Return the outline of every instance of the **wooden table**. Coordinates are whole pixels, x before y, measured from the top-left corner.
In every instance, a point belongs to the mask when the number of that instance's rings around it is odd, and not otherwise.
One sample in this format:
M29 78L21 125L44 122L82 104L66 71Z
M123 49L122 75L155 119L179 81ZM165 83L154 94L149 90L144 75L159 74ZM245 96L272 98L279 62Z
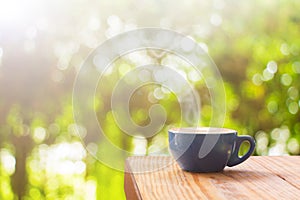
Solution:
M253 156L243 163L233 167L226 167L223 172L215 173L193 173L182 171L176 163L168 156L151 156L141 157L131 157L126 160L125 184L124 186L127 199L132 200L139 199L148 200L160 199L164 200L171 199L244 199L291 199L300 200L300 156L281 156L277 157L263 156Z

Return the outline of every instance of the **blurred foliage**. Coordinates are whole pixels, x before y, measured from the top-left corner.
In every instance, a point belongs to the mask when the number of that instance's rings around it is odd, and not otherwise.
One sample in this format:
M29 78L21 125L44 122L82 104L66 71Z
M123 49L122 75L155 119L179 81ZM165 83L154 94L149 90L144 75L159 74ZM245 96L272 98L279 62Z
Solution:
M171 1L89 1L23 1L14 0L0 2L0 195L0 199L124 199L123 182L123 173L115 170L98 161L85 151L85 147L76 133L77 129L82 138L86 136L85 128L74 123L72 111L72 89L76 74L87 55L102 42L116 34L139 27L147 27L151 26L168 28L191 36L208 52L219 68L225 85L227 111L224 126L236 129L241 134L248 134L255 137L257 144L255 155L300 155L300 129L299 102L300 76L300 2L296 0L250 1L217 0L204 2L190 0L175 4ZM170 59L178 71L186 73L189 80L201 96L201 125L209 125L211 114L210 96L204 81L196 77L188 64L177 60L174 56L151 51L140 52L141 60L129 55L119 59L105 76L106 87L98 92L94 104L98 119L106 135L114 145L137 154L151 154L167 145L166 134L168 126L184 125L179 115L181 111L175 95L166 89L156 86L141 87L132 97L130 108L132 120L142 126L149 124L148 110L152 105L158 103L164 107L168 114L165 127L156 136L142 140L135 140L123 133L114 120L110 106L110 99L114 84L130 70L146 61L162 64ZM100 140L91 142L86 147L91 153L104 154L111 159L118 159L117 155L111 155ZM247 150L247 145L243 145L241 152Z

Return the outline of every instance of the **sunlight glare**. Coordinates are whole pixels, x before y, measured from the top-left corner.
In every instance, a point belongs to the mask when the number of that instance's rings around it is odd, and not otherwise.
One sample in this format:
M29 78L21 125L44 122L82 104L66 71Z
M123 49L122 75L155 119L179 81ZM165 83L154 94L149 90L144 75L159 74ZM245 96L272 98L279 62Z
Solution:
M7 150L5 149L1 149L0 152L0 158L1 164L3 168L6 172L9 175L13 174L15 171L16 160L14 156Z
M80 142L67 143L63 142L65 143L62 143L50 146L45 146L41 147L40 152L41 163L45 163L45 168L48 173L65 175L80 174L84 173L86 170L86 164L82 161L86 156L86 152L84 148Z
M38 143L42 142L46 137L46 130L42 127L38 127L36 128L35 129L33 135L33 140Z
M96 194L97 190L97 182L93 180L88 180L85 185L85 191L86 191L85 193L86 195L84 199L96 199L97 193Z
M22 1L14 0L8 0L4 1L1 1L0 6L0 23L9 23L16 22L23 18L25 14L24 9L24 4Z
M134 155L146 155L147 149L147 140L145 138L141 137L134 137L132 143L133 141L134 146L134 150L133 151Z

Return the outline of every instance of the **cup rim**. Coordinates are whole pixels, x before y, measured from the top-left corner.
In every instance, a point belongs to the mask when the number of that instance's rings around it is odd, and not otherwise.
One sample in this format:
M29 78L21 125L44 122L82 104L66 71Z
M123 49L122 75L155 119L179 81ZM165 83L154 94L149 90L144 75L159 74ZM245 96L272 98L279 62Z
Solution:
M168 133L169 132L177 134L228 134L237 133L237 131L232 129L220 127L180 127L174 128L176 127L169 129Z

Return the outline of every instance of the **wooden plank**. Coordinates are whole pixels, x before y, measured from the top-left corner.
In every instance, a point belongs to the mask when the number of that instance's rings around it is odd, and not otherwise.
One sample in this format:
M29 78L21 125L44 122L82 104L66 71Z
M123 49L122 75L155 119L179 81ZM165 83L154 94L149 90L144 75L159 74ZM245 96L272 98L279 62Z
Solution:
M299 189L300 189L300 156L262 156L256 158L255 161L259 163L265 167L270 171L287 182Z
M285 159L281 157L277 158L265 157L252 157L245 162L237 166L230 168L226 168L222 173L193 173L182 171L171 157L163 156L150 156L148 157L133 157L128 159L127 162L131 169L139 173L132 174L132 178L135 180L136 186L135 191L139 193L141 199L221 199L300 199L299 179L293 179L292 176L298 173L295 177L299 177L299 166L299 157ZM144 173L142 169L146 169ZM286 162L288 164L282 164Z
M241 191L236 191L241 194L247 199L255 197L255 199L300 199L300 190L287 182L281 178L276 174L269 170L266 166L270 166L269 160L265 160L260 157L251 157L249 160L239 165L232 168L227 168L221 173L233 179L227 184L231 187L233 186L237 187L241 186L245 188ZM215 178L221 181L223 180L218 176ZM233 199L240 199L238 194L237 197L233 197ZM265 162L258 162L258 160L262 160Z

